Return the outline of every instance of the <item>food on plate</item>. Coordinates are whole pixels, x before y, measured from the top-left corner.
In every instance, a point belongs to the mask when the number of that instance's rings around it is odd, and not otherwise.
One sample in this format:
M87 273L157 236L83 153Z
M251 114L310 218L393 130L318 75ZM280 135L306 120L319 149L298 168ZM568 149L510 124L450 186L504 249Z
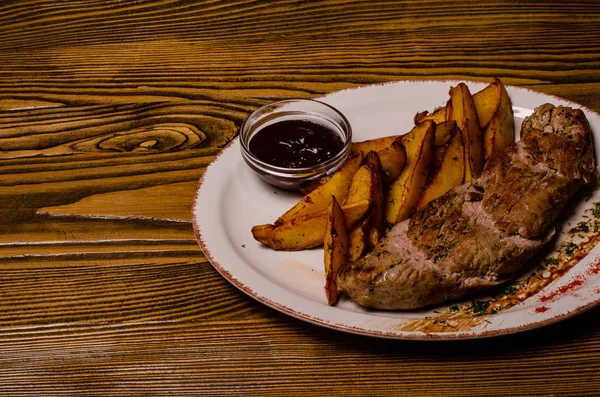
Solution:
M368 249L372 249L379 241L383 236L385 232L385 209L384 188L383 184L384 178L383 168L378 154L374 152L368 152L366 159L366 164L372 176L370 187L370 196L369 194L370 208L368 214L369 226L367 240Z
M383 309L412 309L437 304L489 288L507 281L537 252L551 239L555 232L554 223L566 203L581 186L593 183L596 165L591 132L582 110L546 104L535 109L534 113L523 121L520 142L514 143L488 161L480 178L474 178L430 202L408 219L394 226L372 252L343 268L338 278L338 287L360 305Z
M334 197L328 209L328 214L324 238L324 263L326 278L325 289L329 306L337 302L339 294L337 286L337 280L338 274L343 265L348 261L348 255L349 243L345 215Z
M483 138L484 160L489 160L496 152L501 151L509 145L513 143L515 138L514 123L514 117L511 102L507 92L504 86L500 80L495 79L494 82L474 95L474 101L480 120L481 126L483 130ZM492 91L483 95L484 100L477 95L487 91Z
M379 138L372 139L360 142L356 142L352 144L351 151L354 154L361 154L364 156L371 151L379 152L390 147L399 135L392 135Z
M490 246L507 251L507 261L499 277L487 282L490 286L502 281L519 263L548 239L551 233L541 236L529 234L514 235L514 223L507 206L531 205L550 211L572 191L558 189L553 201L537 192L532 204L506 192L495 195L504 183L516 189L513 193L518 194L518 178L506 179L500 171L493 174L491 170L521 170L513 157L503 162L502 152L514 142L514 123L510 99L501 81L497 79L473 96L464 82L450 88L447 104L429 113L425 111L416 114L413 129L406 134L387 136L351 144L351 155L336 172L304 185L301 189L305 196L271 225L257 225L251 230L255 239L273 249L293 251L325 245L326 292L330 305L337 300L336 278L341 251L345 252L345 262L353 263L340 276L340 287L359 303L383 308L387 299L399 308L406 308L435 303L435 299L418 295L429 288L447 288L442 275L450 261L458 261L451 252L431 253L435 246L449 247L450 242L469 245L475 232L485 235ZM473 279L455 287L459 292L476 290L485 284L483 280L490 275L463 275L460 263L457 268L456 280ZM525 230L540 231L543 225L534 219L537 214L534 210L522 218L531 223ZM405 286L412 281L403 278L429 274L414 292ZM392 263L403 264L402 269L416 269L414 274L405 277L400 269L386 269ZM365 280L383 275L381 279L369 281L370 295L360 296ZM461 294L440 291L444 300ZM343 248L335 249L337 238L342 233ZM471 251L464 246L460 254L467 258ZM464 242L454 234L465 230ZM391 227L397 224L384 239L387 224ZM484 184L489 190L482 202ZM481 177L481 172L487 160L486 173ZM502 239L502 243L493 246L495 239ZM439 235L431 235L437 226ZM497 222L490 228L489 219ZM376 294L389 294L388 299ZM369 259L377 254L381 259ZM436 269L439 260L443 268Z
M326 210L330 203L332 195L341 203L345 203L348 193L350 182L361 164L362 160L362 155L358 154L350 157L332 177L324 184L320 186L305 196L293 207L277 219L275 225L283 224L299 217Z
M463 141L465 149L465 182L479 177L483 168L484 161L483 154L483 138L479 121L473 99L469 89L464 83L459 83L457 86L450 89L450 106L451 104L450 120L456 121L457 127L463 132Z
M379 156L376 152L372 151L367 154L364 163L356 173L351 183L350 190L347 201L348 204L361 200L369 200L370 207L366 217L362 223L358 225L351 232L351 239L354 244L355 249L352 254L356 256L358 252L365 253L365 251L374 247L385 232L385 209L383 179L383 171Z
M370 220L367 216L366 218L352 228L349 232L349 260L353 261L364 255L368 253L369 247L369 228Z
M257 225L253 227L251 231L254 239L264 244L268 245L269 238L272 232L275 230L276 226L271 224L265 224L261 225Z
M424 187L427 181L432 161L435 138L435 124L432 120L427 120L414 127L412 131L402 137L402 142L406 150L407 156L407 162L398 179L391 184L386 194L386 219L388 223L395 224L409 217L417 203Z
M465 172L465 147L463 143L463 138L460 130L456 127L444 153L442 161L438 168L434 173L430 183L427 185L420 198L416 208L419 209L423 207L431 201L441 196L453 188L463 183Z
M389 185L395 181L400 175L406 164L406 159L407 157L405 148L402 142L402 137L398 137L392 142L390 146L377 152L381 163L383 174L383 180L386 185Z
M436 108L431 114L427 111L420 112L415 115L414 120L415 126L423 122L423 121L430 120L437 124L439 124L447 120L446 115L446 107L440 107Z
M319 212L297 217L285 223L276 226L266 238L261 242L273 249L278 250L282 250L293 251L316 247L323 245L323 241L328 214L328 209ZM350 204L346 204L341 207L344 213L347 223L348 228L352 227L365 216L370 207L370 203L367 199ZM259 225L259 227L267 227L264 225Z
M449 143L453 135L457 131L456 121L446 121L436 125L435 138L435 145L434 149L432 169L437 170L440 166Z
M404 146L401 142L401 137L396 135L362 142L352 144L357 146L353 146L353 153L365 157L370 151L374 151L378 154L383 170L384 183L388 185L397 179L405 165L406 161L406 152ZM300 190L303 194L307 194L322 185L326 183L331 179L331 175L329 175L301 186ZM370 148L373 150L368 150Z

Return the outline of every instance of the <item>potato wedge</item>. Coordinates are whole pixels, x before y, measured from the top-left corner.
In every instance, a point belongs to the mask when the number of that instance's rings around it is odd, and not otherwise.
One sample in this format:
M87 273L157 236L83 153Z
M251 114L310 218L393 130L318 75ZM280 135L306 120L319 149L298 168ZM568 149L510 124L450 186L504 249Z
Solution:
M417 113L414 117L414 124L417 125L423 122L423 121L430 120L437 124L441 123L446 121L446 107L440 107L435 109L432 113L425 111Z
M417 210L423 207L429 202L441 196L453 188L463 183L465 170L465 151L461 131L457 128L455 128L453 136L450 141L440 166L433 176L430 183L425 189L417 205Z
M433 164L432 169L437 170L441 164L444 157L445 152L449 142L456 128L456 122L452 120L453 121L447 121L436 125L435 138L435 143L433 159Z
M311 181L304 184L304 185L300 186L299 190L304 194L308 194L326 183L331 179L331 175L327 175L315 180Z
M377 153L379 157L382 169L384 184L389 185L399 177L406 164L406 151L401 141L403 137L399 137L392 142L391 146L378 152Z
M373 178L371 170L367 164L363 164L356 172L351 180L347 199L345 204L350 204L356 202L364 200L370 200L371 194L371 186L373 183ZM368 152L371 153L376 153L374 152Z
M401 135L390 135L392 136L387 136L364 141L360 142L356 142L352 144L351 152L354 154L361 154L365 157L368 152L373 151L378 152L387 148L392 145L395 139Z
M395 224L409 217L417 203L428 178L433 156L433 149L435 141L435 124L430 120L428 120L414 127L412 131L404 136L402 142L404 144L407 154L407 163L400 176L388 189L386 203L386 221L391 224Z
M369 252L375 246L385 233L385 202L383 180L383 168L378 153L373 152L369 152L366 157L366 164L371 174L370 193L369 195L370 207L367 217L369 221L368 231L367 246ZM400 143L398 143L401 147L403 151L405 147Z
M334 196L339 203L345 203L348 193L348 189L352 178L360 166L362 161L363 156L359 154L349 157L339 170L335 172L327 182L320 186L304 197L293 207L277 219L275 224L280 225L290 221L296 218L326 210Z
M435 146L445 146L449 142L453 135L456 127L456 121L451 120L449 121L445 121L441 123L436 124L435 137Z
M484 159L483 154L483 135L480 128L478 118L473 99L468 87L463 83L461 83L450 89L451 106L452 106L451 120L455 120L463 135L463 141L465 148L465 182L480 176L483 166Z
M334 197L329 208L324 238L324 263L326 279L325 286L325 290L328 304L332 305L336 303L339 297L339 292L337 286L337 280L338 274L341 269L348 261L349 240L346 226L346 222L344 213Z
M269 224L262 225L257 225L253 227L251 231L254 239L266 245L270 238L271 234L276 227L275 225Z
M515 135L514 116L511 102L507 92L503 84L498 79L497 83L500 87L500 93L499 104L496 110L486 127L483 134L484 150L484 157L486 161L497 153L503 151L505 147L515 142Z
M316 247L322 245L325 233L325 229L328 217L328 209L319 212L301 216L278 226L272 231L266 245L276 250L282 250L293 251ZM348 230L362 219L369 209L371 203L367 200L357 202L342 206L343 211L346 219Z
M355 226L351 230L349 234L349 257L350 261L354 261L360 257L366 254L368 250L368 236L370 220L369 217L367 217Z
M374 247L379 239L383 236L385 229L385 207L383 187L383 174L381 162L377 152L370 151L367 155L364 163L355 174L350 187L347 202L349 204L363 200L368 200L371 204L367 217L361 224L352 229L350 234L351 254L353 260L362 255ZM403 145L399 143L400 147L404 150Z
M499 79L495 79L487 86L473 95L473 100L481 128L485 128L491 120L493 115L496 113L500 103L501 92L506 90Z

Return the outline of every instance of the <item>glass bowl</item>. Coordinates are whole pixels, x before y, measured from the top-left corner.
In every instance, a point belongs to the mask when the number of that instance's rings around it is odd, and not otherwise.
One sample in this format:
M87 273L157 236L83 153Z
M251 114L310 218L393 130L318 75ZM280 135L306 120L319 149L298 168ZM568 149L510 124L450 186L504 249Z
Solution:
M350 153L352 138L352 132L350 124L344 115L333 107L320 101L303 99L291 99L271 103L263 106L251 113L241 126L239 134L241 145L241 153L248 166L253 170L266 182L276 187L287 190L297 190L304 185L329 175L342 165ZM304 168L283 168L265 162L256 157L250 150L250 142L255 134L267 126L285 120L304 120L317 123L338 134L342 142L342 149L330 158L315 165Z

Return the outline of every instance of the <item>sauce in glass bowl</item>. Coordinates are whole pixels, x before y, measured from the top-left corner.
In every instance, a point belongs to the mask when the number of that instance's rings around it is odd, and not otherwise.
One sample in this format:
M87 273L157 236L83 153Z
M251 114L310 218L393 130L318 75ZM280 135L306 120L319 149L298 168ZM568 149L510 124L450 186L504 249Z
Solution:
M338 134L320 123L308 120L298 119L300 120L284 120L269 125L258 131L250 141L249 150L260 160L278 167L289 168L302 168L311 167L330 159L343 148L343 142Z
M288 190L297 190L305 184L321 178L332 173L343 164L350 153L352 134L351 126L343 114L329 105L315 100L294 99L275 102L261 107L248 116L240 128L240 139L242 156L247 164L258 176L271 185Z

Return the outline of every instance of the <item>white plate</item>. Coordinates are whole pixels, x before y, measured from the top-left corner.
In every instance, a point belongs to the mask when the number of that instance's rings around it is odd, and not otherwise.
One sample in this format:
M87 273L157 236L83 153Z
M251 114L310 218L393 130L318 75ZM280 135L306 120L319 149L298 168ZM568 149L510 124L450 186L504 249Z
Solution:
M448 306L415 312L366 310L348 300L342 300L334 307L327 306L324 291L323 249L316 249L298 252L279 252L268 249L253 240L250 230L254 225L272 222L299 199L299 195L280 191L262 182L245 164L240 154L240 146L237 138L225 148L207 169L200 180L193 207L193 223L200 246L213 265L227 280L247 294L265 304L292 316L327 327L359 334L398 339L441 339L474 338L508 333L529 329L561 320L596 305L600 300L600 275L595 266L600 256L600 249L596 248L564 275L545 287L542 292L523 300L527 288L516 290L521 299L517 305L493 315L474 316L471 300L453 307ZM355 141L406 132L412 127L414 113L444 105L451 85L457 85L456 81L428 81L424 82L400 82L369 86L332 93L319 99L334 106L347 116L352 126ZM600 134L600 115L572 102L526 89L507 87L513 104L517 133L524 118L537 106L547 102L581 108L585 111L593 131ZM588 201L581 200L562 227L565 233L591 213L587 209L600 198L597 190ZM535 274L539 280L552 278L554 273L544 271ZM473 93L484 87L483 83L467 82ZM555 251L567 236L554 243ZM594 241L587 246L595 246Z

